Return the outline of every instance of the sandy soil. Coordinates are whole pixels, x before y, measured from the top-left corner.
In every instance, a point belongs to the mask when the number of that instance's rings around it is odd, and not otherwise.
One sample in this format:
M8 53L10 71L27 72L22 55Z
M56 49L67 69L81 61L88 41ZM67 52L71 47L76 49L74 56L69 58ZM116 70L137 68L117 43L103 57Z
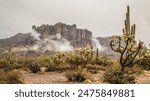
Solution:
M139 76L137 80L137 83L140 84L150 84L150 71L144 71L144 73Z
M40 73L36 73L22 72L22 78L25 84L71 84L75 83L75 84L77 83L78 84L82 82L72 82L68 81L68 80L65 76L65 72L48 72ZM91 78L93 79L91 80L87 80L84 82L81 83L103 83L102 74L103 76L103 71L99 72L101 73L93 74Z
M51 72L37 73L33 73L26 72L22 73L22 78L24 82L24 83L29 84L74 84L72 83L78 84L82 82L69 82L67 78L65 76L65 72ZM93 85L93 83L100 84L104 83L103 80L103 73L105 72L101 71L99 72L101 73L93 74L92 76L92 80L88 80L82 83L88 83L88 84L92 83ZM150 71L148 72L149 71L144 71L144 73L140 75L137 79L137 83L140 84L150 84Z

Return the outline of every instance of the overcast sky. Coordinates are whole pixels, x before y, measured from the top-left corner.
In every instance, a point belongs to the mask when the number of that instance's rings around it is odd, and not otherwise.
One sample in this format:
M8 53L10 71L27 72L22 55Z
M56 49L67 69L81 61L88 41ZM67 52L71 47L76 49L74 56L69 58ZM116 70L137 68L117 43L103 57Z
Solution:
M149 14L150 6L150 0L0 0L0 38L4 38L9 37L17 33L22 32L22 33L31 32L32 25L40 26L42 24L54 24L58 22L63 22L67 24L76 24L78 28L86 28L91 31L92 31L94 36L108 36L122 33L122 28L124 25L124 21L126 10L126 6L130 4L131 12L131 19L133 24L134 22L137 26L136 35L137 33L137 39L141 39L142 40L146 43L150 43L150 12Z

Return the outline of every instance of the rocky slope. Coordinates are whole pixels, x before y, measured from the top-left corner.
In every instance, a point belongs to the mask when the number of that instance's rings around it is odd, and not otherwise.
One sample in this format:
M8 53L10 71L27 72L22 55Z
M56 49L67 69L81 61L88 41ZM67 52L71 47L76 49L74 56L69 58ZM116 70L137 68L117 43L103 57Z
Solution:
M87 44L91 44L92 32L91 32L86 29L78 29L75 24L73 25L67 25L63 23L59 22L59 23L54 24L56 25L41 25L40 27L32 26L32 29L36 30L37 32L41 34L40 37L42 39L49 37L47 36L56 35L58 33L60 33L62 37L68 40L71 44L72 45L75 47L83 47L87 45Z
M58 37L57 34L59 33L61 37L65 39L70 42L71 45L75 48L80 47L84 47L88 45L92 44L92 40L93 36L92 37L92 32L86 29L81 29L77 28L75 24L73 25L69 25L60 22L53 25L45 25L37 26L37 28L34 24L32 27L32 29L38 33L34 33L36 34L39 33L39 36L38 36L40 40L44 40L51 36L53 36L53 40ZM16 47L24 46L24 47L28 46L32 46L37 43L37 39L31 34L33 33L29 33L21 34L23 33L19 33L14 36L6 39L0 39L0 48ZM109 44L111 37L98 37L96 38L102 46L109 49ZM51 40L50 38L49 40Z
M9 38L4 39L0 39L0 48L4 48L13 47L23 46L30 45L35 43L35 39L31 36L31 33L27 33L23 34L24 33L20 33L16 34L16 35Z

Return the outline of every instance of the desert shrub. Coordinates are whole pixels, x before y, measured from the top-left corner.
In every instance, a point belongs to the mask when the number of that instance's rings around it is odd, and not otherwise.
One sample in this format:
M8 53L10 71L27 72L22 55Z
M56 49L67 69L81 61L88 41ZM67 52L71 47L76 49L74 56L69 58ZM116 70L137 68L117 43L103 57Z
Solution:
M52 60L50 56L46 57L39 57L37 58L38 64L39 64L43 67L46 67L49 62L52 63Z
M64 63L62 64L56 65L49 62L50 63L47 63L46 67L48 72L51 71L61 71L65 70L70 69L70 65Z
M41 67L38 62L37 60L32 59L31 61L30 59L30 63L29 61L27 68L28 66L28 69L32 71L34 73L38 73L36 72L40 71L40 67Z
M47 71L54 71L58 70L57 65L54 64L50 62L49 61L46 65Z
M126 68L126 72L127 71L138 76L139 75L143 73L143 69L138 65L135 65L131 68Z
M70 65L66 63L64 63L59 65L58 64L57 69L61 71L64 70L70 69Z
M4 70L11 70L13 68L11 68L13 63L15 62L10 58L6 57L8 58L1 59L0 62L0 68Z
M120 70L122 69L118 67L114 67L107 69L107 70L104 75L104 81L106 81L113 84L131 84L135 83L136 75L132 70L128 68L128 69L123 70L125 71Z
M80 66L81 67L86 67L86 65L90 63L93 57L93 53L92 49L88 48L80 48L76 49L73 53L72 51L69 55L68 53L68 59L67 57L66 62L71 66L69 67L76 68Z
M11 68L14 69L18 69L26 67L28 67L28 63L29 64L31 59L26 57L17 57L13 63L11 64Z
M103 57L102 60L102 64L103 66L107 66L113 63L112 62L108 57L107 57Z
M7 67L7 61L3 59L1 59L0 62L0 69L3 69Z
M21 57L11 56L11 58L9 57L4 58L0 60L0 68L7 71L15 69L19 69L25 66L24 61L25 60Z
M67 65L66 60L67 60L66 56L67 58L66 53L62 53L58 52L59 53L55 53L55 54L50 56L49 58L45 59L45 66L47 69L47 71L54 71L59 70L63 70L67 68L66 63Z
M139 64L144 68L142 69L149 70L150 70L150 55L148 55L144 56L144 57L140 63Z
M65 69L65 66L66 62L65 64L66 59L65 58L65 54L63 53L60 53L60 52L53 55L41 57L38 57L37 61L39 62L37 63L41 65L39 66L46 67L48 72L51 71L61 70Z
M90 48L84 48L80 49L82 48L78 49L75 50L75 54L78 54L80 57L81 62L82 60L82 67L84 67L91 62L91 61L93 57L93 52L92 47Z
M80 55L73 53L69 54L68 55L67 62L70 66L71 69L77 68L79 66L83 64L82 60L80 59Z
M90 73L87 71L83 69L81 69L77 68L79 69L69 70L66 72L66 76L70 82L71 81L82 82L88 79L90 79Z
M15 60L11 65L11 68L14 69L19 69L25 67L24 60L25 62L24 58L19 57L16 59Z
M106 66L108 66L113 63L108 57L103 57L98 59L97 58L96 64Z
M15 61L9 61L5 59L1 59L3 60L0 60L0 68L7 71L8 69L8 71L16 68L19 64Z
M13 70L9 71L0 70L0 84L18 84L23 83L21 80L21 75L17 70Z
M103 67L99 65L95 64L87 64L89 65L85 65L87 66L85 67L88 71L92 73L96 73L100 70L105 71L106 68Z
M65 55L67 54L59 52L53 55L51 55L51 59L52 59L55 65L58 65L65 62Z

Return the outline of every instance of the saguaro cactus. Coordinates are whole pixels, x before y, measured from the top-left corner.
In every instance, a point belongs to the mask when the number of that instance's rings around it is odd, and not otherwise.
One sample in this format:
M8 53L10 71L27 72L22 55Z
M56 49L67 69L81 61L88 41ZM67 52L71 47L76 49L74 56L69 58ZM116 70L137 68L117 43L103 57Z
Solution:
M99 49L97 47L96 52L96 56L95 58L96 64L99 58Z
M126 67L134 67L132 66L141 60L142 59L137 59L137 56L141 50L143 46L143 42L139 41L139 42L137 45L135 38L135 31L136 27L135 24L132 26L130 26L130 11L129 6L127 6L127 10L125 22L125 28L123 28L123 36L114 36L111 41L110 44L112 50L121 54L120 57L120 62L122 72L125 68Z

